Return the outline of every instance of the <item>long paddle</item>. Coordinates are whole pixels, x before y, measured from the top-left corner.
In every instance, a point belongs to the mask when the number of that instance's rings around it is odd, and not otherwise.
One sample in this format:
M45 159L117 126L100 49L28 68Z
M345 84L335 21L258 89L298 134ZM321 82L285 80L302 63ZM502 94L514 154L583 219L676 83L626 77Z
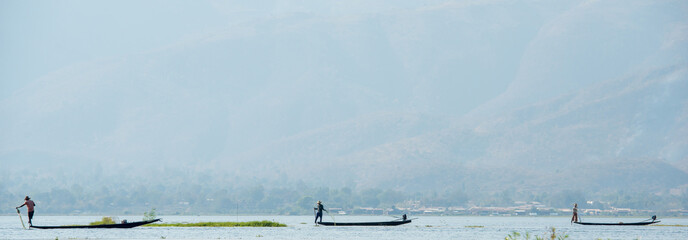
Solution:
M333 223L335 227L336 226L336 222L334 217L328 212L330 211L327 211L328 215L333 219Z
M18 208L16 209L19 216L21 222L24 229L26 229L25 225L23 221L22 217L20 213L20 211Z

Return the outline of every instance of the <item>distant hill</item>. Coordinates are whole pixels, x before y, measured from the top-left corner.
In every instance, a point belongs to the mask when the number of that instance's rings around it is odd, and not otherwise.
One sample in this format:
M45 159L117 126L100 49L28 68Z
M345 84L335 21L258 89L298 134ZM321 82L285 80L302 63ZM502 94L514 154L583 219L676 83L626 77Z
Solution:
M107 58L66 67L43 77L0 100L0 172L3 177L49 189L52 184L69 186L76 182L141 182L173 185L191 178L204 184L303 183L326 186L376 187L418 191L431 190L499 191L512 188L540 192L566 189L600 191L623 189L660 192L688 186L688 34L683 2L644 2L520 3L443 1L406 8L380 7L373 12L353 9L333 15L298 10L268 14L192 36L179 43L136 54Z
M457 188L496 191L514 187L539 191L574 189L597 191L617 190L658 191L687 186L686 122L688 93L686 71L688 44L682 27L669 28L663 33L656 30L677 18L649 18L651 9L676 16L663 5L633 6L614 18L607 18L604 9L611 10L616 4L591 3L576 6L544 25L525 51L518 73L507 91L461 117L457 117L448 128L430 129L402 139L359 145L361 139L375 139L394 119L414 113L396 112L399 117L378 121L376 126L369 124L369 117L351 120L333 127L322 128L274 143L236 158L250 162L252 168L265 175L291 173L291 177L332 184L356 183L359 187L387 187L416 190ZM355 131L356 135L348 135L355 126L367 126L367 131Z
M671 67L624 79L607 81L584 90L545 102L531 105L475 125L464 125L431 131L392 141L367 141L368 148L360 148L361 141L383 136L384 126L395 124L398 129L410 129L409 121L402 118L381 118L375 125L361 119L340 127L324 128L305 135L281 141L244 157L251 163L250 172L264 175L291 173L292 178L306 178L317 182L342 184L353 181L360 187L398 188L415 190L459 187L498 191L510 188L538 191L557 189L611 190L615 189L660 191L688 184L688 172L684 170L688 144L684 136L686 127L688 80L687 67ZM364 130L350 131L362 125Z

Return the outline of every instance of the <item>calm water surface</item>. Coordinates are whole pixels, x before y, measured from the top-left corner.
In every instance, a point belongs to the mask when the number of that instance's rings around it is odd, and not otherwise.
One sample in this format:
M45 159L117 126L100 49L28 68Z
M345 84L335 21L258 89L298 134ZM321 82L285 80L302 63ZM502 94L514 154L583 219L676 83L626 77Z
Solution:
M568 234L570 239L688 239L688 227L648 226L586 226L570 225L568 217L476 217L472 216L456 217L421 216L409 224L393 227L326 227L313 225L313 216L238 216L165 216L161 216L164 222L239 221L268 220L284 223L289 227L279 228L181 228L138 227L131 229L100 229L24 230L19 221L19 216L0 216L0 239L164 239L372 239L377 240L386 239L502 239L514 231L544 236L550 227L555 227L556 231ZM54 225L87 224L92 221L100 220L101 216L34 216L35 225ZM393 218L381 216L335 216L336 222L357 221L387 221ZM586 218L585 221L610 222L630 222L644 220L640 218ZM688 225L688 218L667 218L662 220L662 224L671 224ZM142 216L119 216L119 218L134 221L140 220ZM324 216L325 220L332 221L332 217Z

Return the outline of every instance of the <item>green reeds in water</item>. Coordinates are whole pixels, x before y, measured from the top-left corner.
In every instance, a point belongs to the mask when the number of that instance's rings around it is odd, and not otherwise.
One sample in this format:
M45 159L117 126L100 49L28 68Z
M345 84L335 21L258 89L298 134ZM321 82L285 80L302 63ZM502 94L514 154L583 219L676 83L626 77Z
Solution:
M655 224L650 226L665 227L688 227L688 225L672 224Z
M114 220L110 217L104 217L99 221L95 221L88 224L91 225L100 225L111 224L115 224Z
M187 223L166 223L150 224L144 226L148 227L285 227L288 225L280 223L264 220L262 221L236 222L209 222Z
M520 233L515 231L510 234L506 235L508 236L503 239L508 240L528 240L533 239L530 237L534 237L534 240L562 240L569 239L569 235L564 233L563 234L559 233L557 233L555 228L551 227L547 233L546 232L543 236L535 235L531 235L528 231L523 234Z

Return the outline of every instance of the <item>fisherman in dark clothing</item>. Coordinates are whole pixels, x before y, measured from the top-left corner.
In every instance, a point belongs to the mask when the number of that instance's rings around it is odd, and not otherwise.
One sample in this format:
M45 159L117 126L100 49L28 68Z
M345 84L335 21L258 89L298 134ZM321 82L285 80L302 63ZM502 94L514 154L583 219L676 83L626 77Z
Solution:
M575 222L579 222L578 213L578 208L577 203L574 203L573 214L572 218L571 223Z
M314 210L318 210L317 211L315 219L315 223L318 223L318 218L320 218L320 222L322 222L322 212L323 210L329 213L324 207L321 201L317 201L317 205L315 209L314 207Z

